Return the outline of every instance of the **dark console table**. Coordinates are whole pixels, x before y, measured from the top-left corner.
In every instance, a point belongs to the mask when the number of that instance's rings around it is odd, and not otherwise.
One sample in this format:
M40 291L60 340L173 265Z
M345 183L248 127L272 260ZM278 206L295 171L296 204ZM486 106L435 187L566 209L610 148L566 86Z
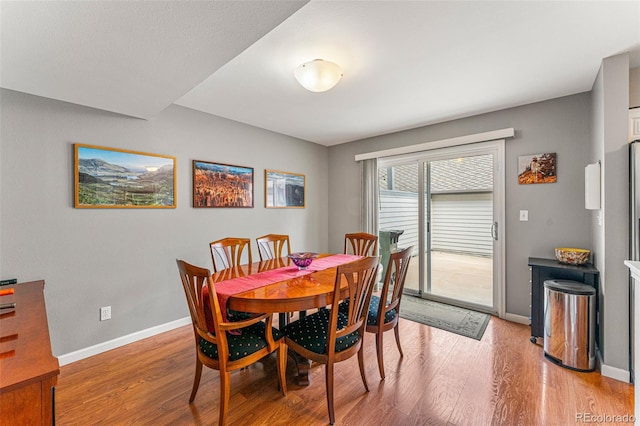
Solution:
M598 291L599 272L592 264L576 265L563 264L554 259L535 258L530 257L528 263L531 273L531 278L530 282L531 290L531 342L536 343L538 337L543 337L544 333L544 280L557 279L577 281L593 286L596 290L596 296ZM596 297L596 312L598 312L598 297ZM599 323L596 319L596 329ZM596 337L599 335L596 330Z

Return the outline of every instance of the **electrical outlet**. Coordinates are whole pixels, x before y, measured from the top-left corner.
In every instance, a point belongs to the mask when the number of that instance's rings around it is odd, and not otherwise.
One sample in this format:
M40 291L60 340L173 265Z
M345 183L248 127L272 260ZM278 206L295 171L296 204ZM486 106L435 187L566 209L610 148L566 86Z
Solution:
M106 306L108 307L101 307L100 310L100 321L103 321L111 319L111 306Z
M520 221L528 221L528 210L520 210Z

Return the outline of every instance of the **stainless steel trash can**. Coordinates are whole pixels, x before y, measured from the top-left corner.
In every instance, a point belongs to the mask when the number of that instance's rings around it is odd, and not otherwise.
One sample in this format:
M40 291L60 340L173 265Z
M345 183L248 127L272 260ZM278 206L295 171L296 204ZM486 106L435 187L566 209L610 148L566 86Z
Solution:
M559 280L545 280L544 285L544 355L553 362L567 368L580 371L591 371L595 369L595 288L589 285L575 281Z

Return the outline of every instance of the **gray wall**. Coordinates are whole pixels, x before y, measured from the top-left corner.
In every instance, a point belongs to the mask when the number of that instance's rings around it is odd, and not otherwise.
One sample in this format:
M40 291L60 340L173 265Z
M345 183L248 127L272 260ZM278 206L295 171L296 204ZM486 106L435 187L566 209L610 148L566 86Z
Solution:
M584 208L584 168L589 161L590 121L590 92L438 124L335 146L329 148L329 250L341 250L344 233L360 230L360 166L353 160L356 154L415 144L512 127L516 129L516 137L506 142L506 220L504 233L506 240L506 312L528 317L530 300L528 257L554 258L554 247L569 246L590 248L591 244L589 214ZM558 182L554 184L522 185L517 184L517 156L556 151L558 162ZM519 222L519 210L529 210L529 222Z
M326 251L328 230L327 148L173 105L153 119L146 121L11 91L3 90L1 96L0 192L1 196L0 223L0 278L16 277L21 281L46 279L45 294L54 355L60 355L189 316L174 260L180 258L210 268L209 241L228 236L256 237L269 232L290 234L293 250ZM177 209L73 209L73 142L177 156ZM192 190L191 163L195 159L254 167L254 209L195 209L191 207ZM266 168L306 174L307 209L264 209L264 172ZM99 323L99 307L112 305L112 320Z
M628 168L629 150L627 140L629 96L629 62L628 53L604 59L592 91L593 95L591 117L592 128L591 137L591 162L600 160L602 165L602 210L592 212L590 217L595 264L600 272L601 280L599 295L600 309L600 351L605 365L624 370L629 370L629 279L628 270L622 262L628 258L629 173Z

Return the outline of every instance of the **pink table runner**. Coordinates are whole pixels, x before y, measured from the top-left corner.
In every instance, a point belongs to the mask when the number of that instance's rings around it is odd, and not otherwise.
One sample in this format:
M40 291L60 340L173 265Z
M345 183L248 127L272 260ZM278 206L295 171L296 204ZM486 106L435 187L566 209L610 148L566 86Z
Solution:
M314 272L324 270L360 259L361 256L350 255L346 254L337 254L326 257L315 259L309 267L305 270L300 270L295 266L289 266L223 281L215 284L216 291L223 319L223 321L227 322L227 311L226 306L229 298L234 295L275 283L293 278L310 274ZM206 320L209 331L213 333L213 326L211 308L209 304L205 303L204 307ZM204 286L203 291L204 301L208 296L208 288Z

